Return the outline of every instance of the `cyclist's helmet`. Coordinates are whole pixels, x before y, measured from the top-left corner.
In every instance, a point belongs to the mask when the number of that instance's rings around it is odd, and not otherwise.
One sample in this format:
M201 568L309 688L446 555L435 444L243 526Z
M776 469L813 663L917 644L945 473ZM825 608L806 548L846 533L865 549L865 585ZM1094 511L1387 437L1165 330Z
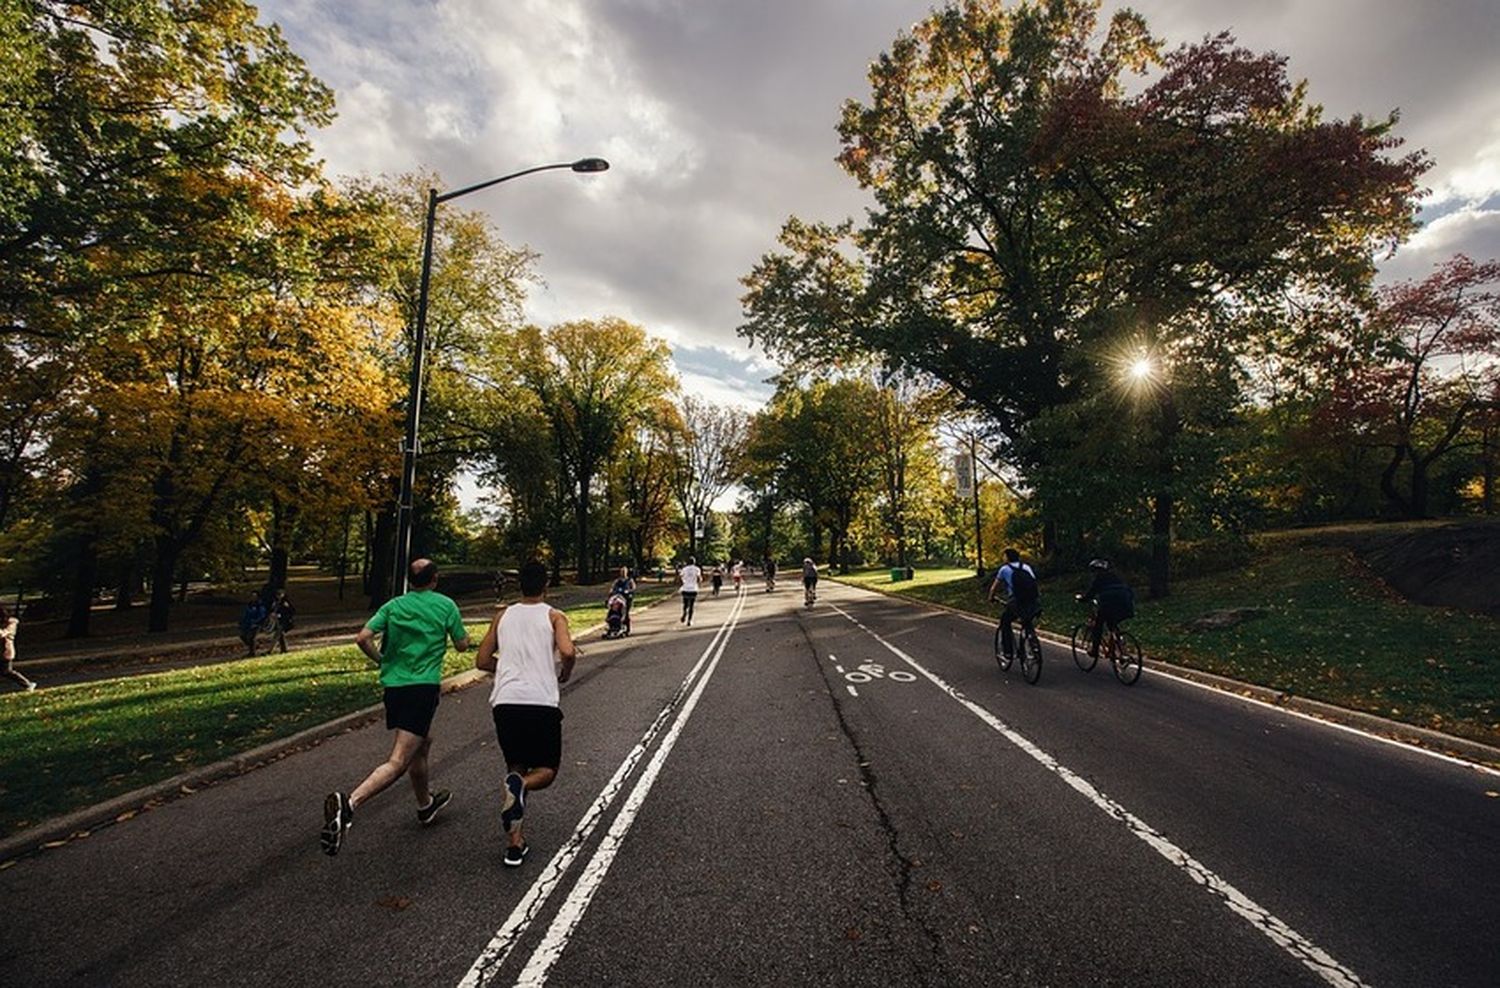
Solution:
M1094 558L1088 565L1091 570L1102 571L1108 571L1111 567L1109 560L1102 558Z

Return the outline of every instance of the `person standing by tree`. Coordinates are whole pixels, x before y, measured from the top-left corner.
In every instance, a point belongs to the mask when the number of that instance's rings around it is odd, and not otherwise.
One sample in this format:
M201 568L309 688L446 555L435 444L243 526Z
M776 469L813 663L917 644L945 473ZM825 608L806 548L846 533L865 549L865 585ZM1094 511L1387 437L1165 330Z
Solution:
M431 746L430 729L440 697L443 661L450 636L457 651L467 651L470 642L457 605L448 597L435 591L438 574L436 563L424 558L410 564L410 591L385 603L356 636L356 644L381 670L387 729L396 733L388 759L372 771L352 792L334 791L325 798L321 844L325 854L336 855L351 824L354 809L408 773L418 805L417 818L424 825L430 824L452 795L448 790L429 791L428 759ZM384 636L378 649L374 641L377 633Z
M679 580L681 584L682 612L679 622L691 627L694 608L702 575L702 571L696 563L695 557L690 556L686 565L678 571Z
M247 655L253 657L256 653L256 639L267 614L265 606L260 595L256 593L247 603L242 613L239 623L240 638L247 648Z
M273 638L273 647L283 653L287 652L286 634L294 625L295 608L290 601L284 589L277 589L271 606L270 615Z
M570 636L566 615L544 602L548 574L545 563L529 562L520 571L522 602L500 610L480 644L475 663L478 669L495 673L490 699L497 738L507 771L502 796L501 824L508 837L504 863L507 867L520 867L529 849L521 833L527 794L547 787L555 780L561 761L561 735L560 684L568 681L579 653Z
M15 670L13 664L16 656L15 639L19 624L18 619L9 612L4 606L0 604L0 647L3 647L3 660L0 660L0 675L15 682L23 690L29 692L37 690L37 684Z

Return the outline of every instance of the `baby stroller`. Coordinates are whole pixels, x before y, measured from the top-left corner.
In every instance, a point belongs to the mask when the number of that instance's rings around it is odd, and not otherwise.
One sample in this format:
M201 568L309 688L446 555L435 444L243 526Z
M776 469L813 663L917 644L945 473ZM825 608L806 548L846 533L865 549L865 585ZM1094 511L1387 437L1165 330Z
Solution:
M614 593L609 596L607 603L606 630L603 637L609 639L627 636L630 632L630 625L628 615L628 602L624 594Z

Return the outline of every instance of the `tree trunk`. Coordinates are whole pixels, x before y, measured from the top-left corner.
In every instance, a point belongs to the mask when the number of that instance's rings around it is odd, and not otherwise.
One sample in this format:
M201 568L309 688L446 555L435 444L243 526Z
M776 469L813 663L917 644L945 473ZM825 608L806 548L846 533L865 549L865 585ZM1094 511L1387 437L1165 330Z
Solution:
M75 569L69 618L66 634L67 638L81 638L89 635L92 603L98 568L98 552L93 533L89 531L79 539L75 556Z
M133 608L135 596L141 591L141 553L139 545L131 551L123 566L116 590L114 608L121 611Z
M1483 463L1481 505L1482 513L1488 516L1495 514L1495 500L1494 495L1496 471L1496 457L1493 449L1486 447Z
M1428 470L1430 461L1414 456L1412 460L1411 493L1410 500L1410 515L1414 518L1427 518L1428 514L1429 491L1430 487Z
M579 490L575 508L575 517L576 539L575 554L577 570L576 582L581 586L592 582L590 548L587 537L588 529L588 515L590 504L590 490L591 476L581 475L579 479Z
M1380 487L1382 494L1406 516L1412 516L1412 507L1397 488L1396 483L1396 477L1401 464L1408 454L1408 447L1404 445L1399 445L1394 448L1391 459L1382 472L1380 479Z
M370 598L370 610L376 610L390 598L395 547L396 521L394 508L390 507L376 514L370 549L367 585Z
M267 583L272 590L285 588L289 561L290 535L295 519L295 509L286 503L279 497L272 497L272 523L270 545L270 569Z
M1156 494L1153 500L1153 512L1151 558L1149 576L1149 594L1152 599L1168 596L1169 591L1171 525L1173 505L1173 494L1164 491Z
M181 549L170 536L158 536L154 541L155 555L152 568L151 592L148 619L148 631L154 633L165 632L168 628L173 589L173 580Z
M1149 580L1149 596L1154 599L1168 596L1170 588L1170 557L1176 472L1175 453L1175 437L1181 430L1181 422L1177 414L1173 394L1169 390L1162 396L1159 409L1161 417L1156 466L1159 488L1153 499L1152 540Z

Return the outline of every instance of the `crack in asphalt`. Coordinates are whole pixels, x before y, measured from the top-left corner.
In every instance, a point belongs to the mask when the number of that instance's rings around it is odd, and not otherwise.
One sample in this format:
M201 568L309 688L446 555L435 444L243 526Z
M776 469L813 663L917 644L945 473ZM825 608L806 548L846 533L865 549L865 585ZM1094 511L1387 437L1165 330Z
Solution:
M856 733L846 718L838 692L829 678L805 624L799 620L798 626L812 654L840 729L853 752L864 790L867 794L887 843L889 863L898 880L897 893L903 919L922 931L928 940L930 952L936 968L935 976L917 966L915 972L924 984L953 984L943 952L942 935L919 916L911 894L917 862L901 850L901 835L885 806L878 785L878 779Z

